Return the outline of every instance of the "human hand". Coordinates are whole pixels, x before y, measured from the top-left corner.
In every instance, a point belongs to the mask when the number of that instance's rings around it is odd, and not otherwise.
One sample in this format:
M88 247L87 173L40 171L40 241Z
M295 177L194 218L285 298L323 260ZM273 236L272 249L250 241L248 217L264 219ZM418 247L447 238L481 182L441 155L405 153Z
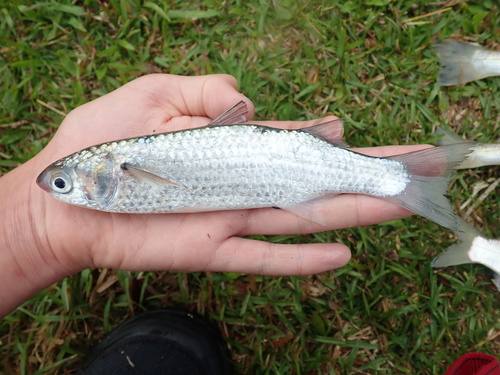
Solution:
M118 139L203 126L240 100L244 100L249 110L248 119L253 115L254 108L251 102L236 90L236 81L231 76L219 75L195 77L183 77L159 74L146 76L135 80L113 92L74 110L68 115L48 146L29 162L3 178L22 182L29 187L24 190L27 197L19 202L23 209L16 207L18 220L30 224L23 232L28 233L28 246L17 246L16 263L22 267L26 277L35 277L25 270L44 264L52 282L88 267L98 267L131 270L229 271L277 275L311 274L343 266L350 259L350 253L346 246L339 244L311 244L295 245L275 244L242 238L254 234L300 234L377 223L410 215L407 211L378 199L359 195L342 195L326 202L322 209L329 214L326 226L313 223L283 210L267 209L211 212L183 214L138 215L105 213L64 204L54 199L35 184L36 177L47 165L62 157L92 145ZM282 128L299 128L315 125L325 119L304 122L284 121L251 122L263 125ZM365 149L364 153L381 156L411 151L417 148L400 146ZM23 189L13 189L12 194L18 194ZM26 237L19 242L26 244Z

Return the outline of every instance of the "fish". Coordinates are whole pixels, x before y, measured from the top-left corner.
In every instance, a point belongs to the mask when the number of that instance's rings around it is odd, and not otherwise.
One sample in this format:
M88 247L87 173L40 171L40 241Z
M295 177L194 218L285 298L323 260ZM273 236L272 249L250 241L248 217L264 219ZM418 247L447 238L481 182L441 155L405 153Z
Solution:
M457 229L457 217L445 195L453 168L463 161L473 144L464 143L427 149L386 158L367 156L344 147L342 140L343 126L341 119L302 129L279 129L245 122L246 103L240 102L204 127L114 141L90 147L56 161L41 172L36 181L40 187L62 202L96 210L115 213L181 213L262 208L267 207L281 208L311 221L324 225L328 218L321 206L326 200L343 193L366 194L396 204L450 229Z
M471 152L462 163L455 168L459 169L467 169L481 167L485 166L500 165L500 143L477 143L471 147ZM438 126L434 134L441 137L436 143L438 145L443 145L461 143L469 143L469 141L463 139L451 130Z
M500 239L487 239L484 235L471 225L466 222L462 219L459 219L459 226L462 231L454 233L462 242L448 247L446 251L438 255L432 262L432 267L438 268L469 263L479 263L489 268L494 272L494 276L493 280L500 292Z
M442 86L453 86L488 77L500 75L500 52L489 49L479 45L462 42L454 39L447 39L433 43L433 46L437 53L439 58L441 67L438 76L438 84Z

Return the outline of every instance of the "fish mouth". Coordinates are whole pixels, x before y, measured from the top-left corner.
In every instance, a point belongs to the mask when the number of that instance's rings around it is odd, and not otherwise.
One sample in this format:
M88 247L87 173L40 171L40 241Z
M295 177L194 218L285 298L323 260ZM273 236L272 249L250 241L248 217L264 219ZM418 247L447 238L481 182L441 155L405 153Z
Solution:
M51 191L49 186L46 181L47 169L46 169L41 173L40 173L36 180L37 185L44 190L44 191L49 192Z

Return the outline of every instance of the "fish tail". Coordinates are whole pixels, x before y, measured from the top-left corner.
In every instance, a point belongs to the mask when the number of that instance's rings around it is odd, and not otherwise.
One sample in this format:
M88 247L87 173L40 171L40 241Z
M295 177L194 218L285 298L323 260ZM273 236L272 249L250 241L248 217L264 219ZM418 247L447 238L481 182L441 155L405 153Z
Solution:
M463 264L468 263L473 263L469 255L469 251L472 245L472 240L469 242L463 242L456 244L452 245L446 249L446 251L440 254L434 259L432 263L432 267L437 268Z
M498 273L494 273L493 281L498 290L500 291L500 274Z
M455 169L467 156L471 152L470 148L475 144L470 142L430 148L392 157L390 158L404 164L411 179L404 191L399 195L391 197L385 199L422 216L456 232L460 232L459 218L454 212L449 201L445 195L448 188L449 178Z
M481 69L476 65L474 57L477 52L481 50L485 50L483 47L461 42L451 39L447 39L442 41L434 43L433 45L440 59L441 68L438 74L438 84L444 86L450 86L485 78L485 71Z
M436 131L435 129L434 135L441 137L436 141L437 146L438 145L445 145L459 143L464 143L468 141L462 138L456 133L452 130L448 128L440 127L442 126L437 126Z
M470 256L470 252L475 238L481 235L476 229L461 219L459 217L459 224L461 231L457 235L461 240L462 242L453 245L447 248L446 251L440 254L433 260L432 265L433 267L437 268L468 263L474 263Z

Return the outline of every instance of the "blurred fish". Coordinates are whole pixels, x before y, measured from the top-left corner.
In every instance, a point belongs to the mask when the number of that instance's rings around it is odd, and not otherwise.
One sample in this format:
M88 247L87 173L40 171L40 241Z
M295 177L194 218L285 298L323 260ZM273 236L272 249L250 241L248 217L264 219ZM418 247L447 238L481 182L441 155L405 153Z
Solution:
M388 158L380 158L363 155L342 147L340 139L343 129L341 122L323 124L310 128L294 130L280 129L240 123L245 120L246 106L242 101L205 127L111 142L88 148L61 159L46 168L37 179L38 185L62 202L108 212L127 213L148 213L193 212L275 207L291 211L297 215L322 224L328 220L322 207L325 200L342 193L354 193L375 196L406 208L450 229L457 230L457 217L445 195L449 178L456 165L463 161L473 144L464 143L432 148Z
M477 143L471 147L472 151L466 158L456 169L464 169L495 165L500 165L500 143ZM443 128L438 126L434 134L442 137L435 143L439 145L445 145L461 143L469 143L469 141L463 139L451 130Z
M500 52L488 49L478 45L462 42L452 39L447 39L434 43L433 45L439 57L441 66L438 76L438 83L443 86L449 86L456 85L492 76L496 76L500 75Z
M433 267L443 267L467 263L479 263L488 267L494 271L494 276L493 280L500 292L500 240L487 239L475 228L463 220L459 218L459 225L462 232L455 232L456 236L462 241L460 244L452 245L443 253L437 256L433 262ZM472 151L462 163L456 169L462 169L479 167L493 165L500 165L500 144L494 144L476 143L471 149ZM439 145L455 144L467 142L451 130L437 127L435 134L442 137L436 142Z
M437 268L468 263L479 263L491 269L494 273L494 282L500 291L500 239L495 240L486 238L475 228L463 220L459 218L459 226L462 232L455 232L456 236L463 242L451 246L444 252L438 255L433 261L432 266Z

